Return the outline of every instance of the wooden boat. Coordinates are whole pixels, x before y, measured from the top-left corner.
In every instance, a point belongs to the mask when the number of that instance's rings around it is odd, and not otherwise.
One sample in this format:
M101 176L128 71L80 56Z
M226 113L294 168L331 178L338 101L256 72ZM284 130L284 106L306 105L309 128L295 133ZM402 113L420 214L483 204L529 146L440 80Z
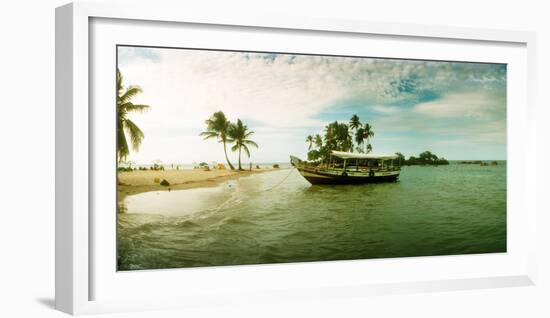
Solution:
M364 183L393 182L397 181L400 173L400 167L397 155L370 154L332 151L328 163L312 164L301 160L294 156L290 156L291 163L307 181L313 184L357 184Z

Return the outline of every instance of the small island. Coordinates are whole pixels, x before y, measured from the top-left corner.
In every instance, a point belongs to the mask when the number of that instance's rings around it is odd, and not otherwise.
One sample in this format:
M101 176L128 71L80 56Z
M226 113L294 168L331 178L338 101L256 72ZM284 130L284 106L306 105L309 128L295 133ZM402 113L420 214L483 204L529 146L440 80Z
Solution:
M406 160L404 155L399 152L395 154L399 157L399 161L401 165L408 165L406 166L419 165L425 166L429 165L433 166L444 165L449 165L449 161L442 157L438 157L438 156L429 151L424 151L417 156L419 157L411 156Z

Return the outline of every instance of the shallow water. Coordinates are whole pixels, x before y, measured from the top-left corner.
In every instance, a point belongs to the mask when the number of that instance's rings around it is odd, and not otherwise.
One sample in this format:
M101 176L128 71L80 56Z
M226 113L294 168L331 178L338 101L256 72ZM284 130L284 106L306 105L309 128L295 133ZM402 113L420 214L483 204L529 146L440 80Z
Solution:
M148 269L333 260L501 252L506 252L506 163L500 161L498 166L465 165L454 163L448 166L430 167L403 167L399 182L380 184L328 186L312 186L294 170L287 170L258 174L225 183L217 187L166 192L151 192L128 196L121 203L127 212L118 214L118 270Z

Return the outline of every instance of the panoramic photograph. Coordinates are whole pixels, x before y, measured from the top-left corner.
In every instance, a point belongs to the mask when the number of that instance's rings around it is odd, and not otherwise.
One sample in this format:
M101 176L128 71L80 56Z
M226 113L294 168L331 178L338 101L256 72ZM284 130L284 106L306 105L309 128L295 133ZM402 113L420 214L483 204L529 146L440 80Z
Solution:
M282 53L129 46L118 45L116 66L117 270L121 271L240 265L333 261L506 252L506 166L506 64L501 64Z

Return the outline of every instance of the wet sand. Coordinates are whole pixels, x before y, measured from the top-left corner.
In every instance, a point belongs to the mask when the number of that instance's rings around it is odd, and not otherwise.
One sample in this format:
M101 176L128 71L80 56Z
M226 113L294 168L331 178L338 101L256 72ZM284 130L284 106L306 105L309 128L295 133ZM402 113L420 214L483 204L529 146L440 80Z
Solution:
M140 193L152 191L166 191L216 186L222 182L235 179L253 174L281 170L273 168L263 168L261 169L256 169L240 171L234 170L224 170L214 169L209 171L205 171L200 169L185 170L143 171L118 172L118 184L117 188L118 196L118 200L122 200L125 196ZM168 181L170 185L168 186L159 185L162 180Z

